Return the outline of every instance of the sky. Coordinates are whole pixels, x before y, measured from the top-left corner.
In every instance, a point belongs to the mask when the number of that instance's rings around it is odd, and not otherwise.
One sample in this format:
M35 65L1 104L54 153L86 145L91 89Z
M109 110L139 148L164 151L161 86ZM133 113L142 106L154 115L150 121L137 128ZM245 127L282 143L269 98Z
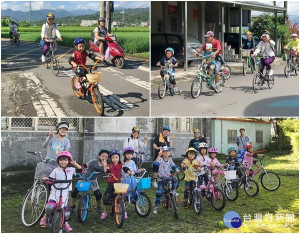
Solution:
M32 10L51 9L56 10L60 9L69 11L81 9L87 10L89 9L94 10L98 10L100 7L100 1L31 1ZM6 9L10 9L16 11L29 11L29 1L1 1L1 9L6 10ZM115 8L117 7L132 8L142 8L149 7L149 1L114 1L114 4Z

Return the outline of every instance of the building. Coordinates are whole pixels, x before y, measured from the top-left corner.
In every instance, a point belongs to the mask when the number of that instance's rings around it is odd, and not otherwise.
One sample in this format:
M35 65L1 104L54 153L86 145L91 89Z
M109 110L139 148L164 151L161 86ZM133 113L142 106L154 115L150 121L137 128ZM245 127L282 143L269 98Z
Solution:
M29 151L40 151L46 154L46 149L42 148L42 145L49 133L50 128L55 129L56 123L62 120L68 121L70 125L67 138L68 137L71 143L71 147L70 151L78 162L82 163L94 159L101 148L105 148L122 150L124 140L129 137L133 126L139 126L141 129L141 138L143 139L145 133L148 133L148 144L145 153L145 158L150 162L153 157L152 143L154 139L161 131L164 125L170 125L171 129L171 134L174 135L173 150L173 157L180 158L185 153L190 141L193 137L193 131L196 127L205 135L209 145L217 147L221 153L227 153L228 146L234 146L234 143L241 127L246 128L246 134L252 138L255 149L264 149L271 139L271 123L267 121L248 119L193 118L62 118L9 118L1 118L1 143L2 147L1 154L1 170L7 170L18 167L34 167L39 160L26 152Z
M80 24L80 26L91 26L98 23L98 21L96 20L82 20Z
M112 24L113 27L118 27L119 26L123 27L124 25L124 23L119 21L113 21Z
M143 27L149 27L149 22L141 22L140 26Z

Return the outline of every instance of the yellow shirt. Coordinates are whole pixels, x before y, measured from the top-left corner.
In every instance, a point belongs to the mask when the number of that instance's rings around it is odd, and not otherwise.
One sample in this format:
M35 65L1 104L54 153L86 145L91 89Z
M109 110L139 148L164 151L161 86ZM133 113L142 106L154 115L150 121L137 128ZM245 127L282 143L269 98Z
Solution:
M293 40L289 41L287 45L287 46L290 50L292 47L296 47L298 53L299 49L299 41L298 37L295 41Z
M196 167L198 164L197 160L195 158L191 163L190 160L186 158L186 159L183 160L183 162L186 166L188 168L192 169L196 169ZM191 174L192 173L188 170L186 170L184 171L185 175L185 181L189 182L190 181L192 180L197 181L198 179L199 178L195 178L195 176Z

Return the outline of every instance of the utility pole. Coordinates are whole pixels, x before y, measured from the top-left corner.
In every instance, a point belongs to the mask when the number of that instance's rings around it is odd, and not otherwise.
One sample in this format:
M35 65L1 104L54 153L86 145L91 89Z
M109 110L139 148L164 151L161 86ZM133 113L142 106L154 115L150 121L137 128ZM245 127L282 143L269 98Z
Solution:
M287 21L287 12L288 2L286 1L284 1L284 7L286 11L285 10L283 14L285 22Z
M32 18L31 20L32 14L32 12L31 1L29 2L30 4L29 17L29 24L31 24Z
M107 1L106 6L106 17L107 15L106 23L108 31L108 33L111 33L111 8L110 8L111 6L110 1Z
M100 4L100 17L104 17L105 19L105 1L101 1Z

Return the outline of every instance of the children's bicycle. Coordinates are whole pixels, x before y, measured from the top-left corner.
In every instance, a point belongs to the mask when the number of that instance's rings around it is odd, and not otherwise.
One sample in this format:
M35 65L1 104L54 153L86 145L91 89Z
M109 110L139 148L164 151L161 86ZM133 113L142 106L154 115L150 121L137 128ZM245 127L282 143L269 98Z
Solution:
M269 89L272 89L274 85L274 75L271 75L271 77L267 71L266 72L265 74L264 74L260 72L259 66L258 65L257 73L254 75L253 80L253 89L255 93L258 93L263 85L264 84L266 83Z
M88 68L84 65L78 65L81 67L85 69L85 71L90 72L80 77L81 81L80 82L81 87L82 88L78 89L74 86L77 81L76 74L72 79L72 83L71 81L73 91L76 97L78 98L82 98L91 95L92 101L95 108L98 114L101 116L104 114L104 105L98 84L101 80L102 74L101 72L97 72L93 73L92 72L96 67L100 60L97 60L92 68Z
M225 195L229 201L234 201L238 198L239 194L238 188L236 184L232 181L235 179L236 179L236 170L229 170L226 168L221 169L223 170L224 175L218 184L218 185L223 191Z
M284 73L287 79L288 78L289 78L291 74L291 73L295 72L295 75L297 75L299 71L299 60L297 56L296 61L295 63L292 62L292 58L296 56L296 54L295 56L296 51L290 50L286 53L288 54L287 63L284 69Z
M90 187L91 183L90 181L94 179L95 179L100 172L93 172L87 178L83 178L81 174L79 173L75 174L81 179L83 179L83 181L81 180L76 183L76 187L79 192L84 192L84 193L80 198L78 205L78 218L81 223L83 223L87 220L88 214L88 210L90 206L91 208L91 196L89 192Z
M114 183L114 187L116 196L113 203L112 208L113 213L115 217L116 226L119 228L120 228L123 226L125 218L125 200L124 198L129 186L129 184L118 183Z
M59 40L55 38L51 38L50 40L49 38L50 45L51 43L51 48L47 53L45 57L45 61L44 64L47 69L50 67L52 71L53 75L57 76L60 68L58 59L55 58L55 52L57 49L57 40Z
M13 32L12 37L11 39L10 37L10 42L11 46L16 46L14 45L19 46L20 42L19 38L20 36L20 34L16 32Z
M192 183L191 184L189 192L188 201L189 206L191 206L193 205L195 211L198 215L202 212L203 208L203 202L201 193L200 186L198 182L198 179L200 175L200 171L198 170L193 170L189 168L188 169L195 178L195 180L190 182Z
M251 53L252 49L242 49L242 57L244 58L243 63L243 75L245 76L247 73L248 68L251 72L252 74L254 71L254 66L252 62L252 60Z
M43 159L41 152L36 152L28 151L26 152L41 157L41 162L37 163L37 167L36 167L33 186L28 190L24 198L21 209L21 220L22 224L26 227L31 227L38 223L43 216L45 212L45 206L47 202L49 195L49 188L46 183L42 181L42 177L48 176L54 168L58 167L57 163L53 160L49 160Z

